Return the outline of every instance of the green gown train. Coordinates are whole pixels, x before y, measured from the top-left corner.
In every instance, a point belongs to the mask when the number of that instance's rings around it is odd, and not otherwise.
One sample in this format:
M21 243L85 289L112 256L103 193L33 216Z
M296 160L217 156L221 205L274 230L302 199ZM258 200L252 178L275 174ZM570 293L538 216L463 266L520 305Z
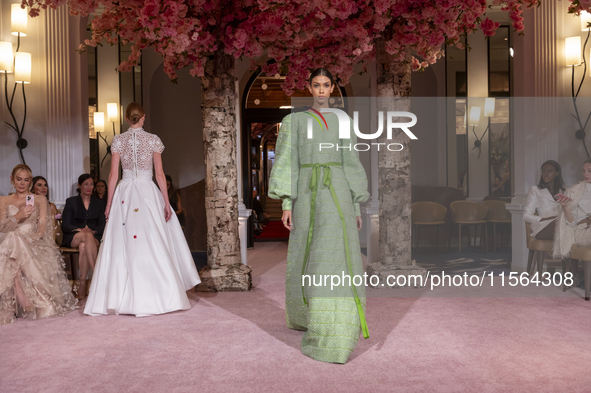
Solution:
M282 121L275 149L275 158L271 173L268 196L282 201L283 210L292 210L293 227L289 238L286 280L286 319L289 328L305 331L301 344L301 352L316 360L335 363L345 363L355 348L361 332L367 337L367 326L365 322L365 283L349 282L348 276L358 275L358 280L364 275L356 219L360 214L359 203L369 200L367 176L354 147L356 138L351 125L351 139L339 139L339 124L337 116L332 113L322 113L326 122L316 120L308 111L289 114ZM341 285L331 289L331 278L324 284L325 275L338 275L341 279ZM307 128L308 119L313 119L313 138L309 140ZM302 284L302 276L304 269L306 275L313 277ZM310 255L305 265L306 254Z

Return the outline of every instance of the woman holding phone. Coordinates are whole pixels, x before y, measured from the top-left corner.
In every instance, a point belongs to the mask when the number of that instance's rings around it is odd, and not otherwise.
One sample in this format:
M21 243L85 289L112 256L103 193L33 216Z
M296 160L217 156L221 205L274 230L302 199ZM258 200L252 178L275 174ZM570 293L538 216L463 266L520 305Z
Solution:
M583 165L583 174L584 180L566 190L564 195L558 194L556 199L562 208L557 221L556 230L554 238L553 256L556 258L565 258L569 255L571 248L574 244L581 246L591 246L591 159L587 159Z
M12 186L15 191L12 195L0 198L0 324L14 322L15 316L33 319L60 316L75 308L76 300L73 296L64 269L63 260L53 237L53 215L44 196L31 194L31 189L33 176L29 167L21 164L13 169L10 177Z

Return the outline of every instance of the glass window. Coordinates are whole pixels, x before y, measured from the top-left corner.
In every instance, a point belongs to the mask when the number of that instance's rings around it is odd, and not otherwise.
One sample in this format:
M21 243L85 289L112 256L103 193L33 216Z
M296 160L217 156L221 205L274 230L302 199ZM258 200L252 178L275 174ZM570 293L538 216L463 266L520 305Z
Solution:
M448 172L448 186L460 189L466 197L468 195L468 139L466 123L467 71L467 48L459 49L454 46L446 46L446 79L448 102ZM460 41L465 47L466 42L465 37L462 37Z
M511 96L510 69L510 30L508 26L502 26L497 29L495 36L489 38L488 45L489 80L489 97L495 97L495 108L494 115L489 118L489 195L501 197L511 197L512 193L511 172L511 131L509 98L500 98Z

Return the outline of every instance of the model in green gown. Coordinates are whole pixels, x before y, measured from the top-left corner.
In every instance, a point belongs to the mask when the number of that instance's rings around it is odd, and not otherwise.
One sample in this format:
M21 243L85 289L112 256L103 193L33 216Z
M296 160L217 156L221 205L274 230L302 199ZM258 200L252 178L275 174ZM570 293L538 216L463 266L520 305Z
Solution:
M305 331L300 347L304 354L316 360L335 363L345 363L355 348L363 328L364 336L368 336L365 320L365 282L357 286L345 279L345 284L331 290L330 278L325 285L317 285L318 281L302 286L303 271L317 280L325 275L364 276L356 217L361 217L359 203L369 200L366 173L353 146L356 142L354 131L351 139L339 139L339 124L337 116L332 113L321 113L327 122L313 120L313 139L308 139L307 124L314 111L289 114L282 121L275 149L275 158L271 173L268 196L275 199L282 199L282 210L292 210L292 227L289 238L286 280L286 315L288 328ZM319 148L319 143L331 143L335 148ZM312 232L310 226L311 210L315 210ZM310 253L305 265L306 247ZM311 206L316 188L315 207Z

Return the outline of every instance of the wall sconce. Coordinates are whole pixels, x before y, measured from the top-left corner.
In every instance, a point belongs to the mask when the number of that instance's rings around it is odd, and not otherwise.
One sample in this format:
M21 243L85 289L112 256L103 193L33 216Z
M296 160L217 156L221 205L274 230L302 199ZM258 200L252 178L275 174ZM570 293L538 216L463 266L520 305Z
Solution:
M581 22L581 31L589 31L589 25L591 22L591 14L586 11L582 11L580 14Z
M582 64L581 57L581 36L575 36L573 37L567 37L565 40L565 62L567 66L578 66Z
M117 103L107 103L107 107L108 121L113 123L113 133L114 137L116 135L115 128L115 122L119 120L118 113L118 107Z
M94 112L94 127L97 134L106 144L106 151L105 155L101 161L101 168L103 165L104 161L109 154L111 154L111 147L109 143L106 138L101 134L105 132L105 116L104 112ZM107 117L109 122L113 122L113 133L115 137L115 128L113 119L117 120L117 104L107 103Z
M12 43L8 42L0 42L0 71L7 73L13 73L13 62Z
M94 128L96 132L104 132L104 113L102 112L96 112L93 114L94 118Z
M475 126L479 125L481 108L477 106L472 106L470 110L469 123L469 125Z
M24 52L19 52L15 54L15 82L18 83L29 84L31 81L31 54Z
M17 145L22 164L26 164L22 150L26 148L28 143L23 137L24 129L26 122L27 110L27 106L25 90L25 84L31 83L31 53L19 52L20 46L20 38L27 36L27 23L28 17L27 10L21 8L20 4L11 4L11 34L17 36L17 48L14 57L12 51L12 42L0 42L0 73L4 74L5 81L4 85L6 106L13 122L7 122L5 123L17 133ZM23 99L23 116L21 124L17 121L13 106L16 90L20 82ZM13 73L14 70L14 86L9 100L8 87L8 74Z
M11 4L11 34L20 38L21 36L24 37L27 35L27 23L28 19L27 10L22 8L20 4Z
M565 63L567 67L572 67L571 74L571 94L575 111L574 117L577 121L579 129L575 131L576 139L581 140L585 150L587 158L591 158L585 140L586 134L585 130L591 116L591 112L584 124L581 119L577 103L577 99L586 75L587 64L585 57L586 48L591 32L591 15L586 12L581 12L581 31L587 31L587 36L581 51L581 36L569 37L565 38ZM583 65L583 72L577 90L575 94L575 66Z

